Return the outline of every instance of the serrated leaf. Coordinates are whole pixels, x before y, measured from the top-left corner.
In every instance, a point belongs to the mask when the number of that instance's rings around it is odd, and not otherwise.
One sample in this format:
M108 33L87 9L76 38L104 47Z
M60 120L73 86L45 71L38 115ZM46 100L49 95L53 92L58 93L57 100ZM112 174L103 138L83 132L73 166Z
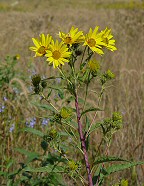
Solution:
M129 161L119 157L112 157L102 156L104 157L99 157L94 163L94 164L98 164L106 162L117 161L122 161L131 162Z
M49 166L41 167L37 168L27 167L23 169L25 171L38 173L39 172L49 172L47 173L53 172L58 173L56 172L61 172L61 170L57 169L58 167L58 165L56 169L55 167L51 165L47 165ZM63 170L63 169L62 168L62 170Z
M102 109L98 108L90 108L86 110L81 113L81 116L89 112L96 111L102 111Z
M121 171L132 167L135 166L139 165L144 164L144 162L130 162L132 163L121 164L113 165L109 167L106 169L107 175L109 175L115 172Z
M29 132L38 136L43 137L44 135L44 133L40 131L30 127L26 127L28 128L23 128L22 131Z

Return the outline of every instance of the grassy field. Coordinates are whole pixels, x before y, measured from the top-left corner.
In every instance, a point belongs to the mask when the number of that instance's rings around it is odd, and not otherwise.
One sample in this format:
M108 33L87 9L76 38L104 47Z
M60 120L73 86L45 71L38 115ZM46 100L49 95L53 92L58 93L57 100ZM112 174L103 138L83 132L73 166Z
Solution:
M0 141L1 145L0 150L0 161L4 164L12 156L17 157L17 161L21 160L22 156L18 155L14 150L15 147L26 147L27 149L36 148L37 144L33 147L29 147L30 142L34 144L33 140L37 140L38 144L38 139L31 139L30 136L25 136L16 132L10 133L9 130L13 123L16 123L16 128L21 128L25 123L28 118L32 118L39 114L38 109L31 104L34 98L29 95L30 77L34 71L42 75L47 76L51 73L45 63L41 63L41 59L33 59L33 53L29 50L29 46L32 46L32 37L36 37L41 33L50 33L53 37L57 37L59 30L67 32L70 28L73 25L87 32L90 27L94 28L98 24L102 30L106 27L111 28L116 41L116 45L118 49L115 53L111 53L105 56L104 63L104 69L110 68L117 75L112 88L105 93L103 105L106 111L98 116L97 120L106 117L113 111L119 111L123 114L124 122L123 129L114 136L113 142L110 148L110 154L121 156L128 159L141 161L144 160L144 50L144 1L137 0L135 1L124 0L126 1L114 0L81 0L77 1L65 0L57 1L59 0L21 0L17 1L11 0L1 0L0 3L0 62L0 67L5 65L4 59L7 55L13 56L19 53L20 57L16 65L15 74L9 83L8 87L4 87L0 89L0 104L4 103L3 97L11 96L11 92L15 98L11 98L12 101L7 100L7 116L0 112ZM144 183L144 167L139 165L136 169L136 181L134 186L142 186ZM127 170L116 177L116 181L121 177L131 180L132 170ZM21 92L20 94L14 93L13 86L19 84ZM91 143L94 149L98 139L94 137ZM91 103L94 104L95 97L92 97ZM42 118L46 112L41 111ZM42 130L45 130L40 126L38 127ZM6 121L6 117L11 119ZM40 125L41 120L38 121Z

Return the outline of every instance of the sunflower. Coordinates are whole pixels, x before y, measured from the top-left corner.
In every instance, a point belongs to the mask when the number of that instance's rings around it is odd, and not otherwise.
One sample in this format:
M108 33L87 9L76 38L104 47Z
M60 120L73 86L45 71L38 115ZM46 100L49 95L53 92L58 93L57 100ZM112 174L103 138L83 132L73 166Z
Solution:
M44 56L46 54L46 50L48 49L50 44L52 40L52 36L49 35L49 34L45 36L44 34L40 34L40 40L39 40L36 38L32 38L33 42L35 46L34 47L30 47L29 49L35 52L35 57L42 56Z
M91 27L88 34L86 34L85 39L84 46L88 46L92 51L97 53L101 55L105 53L102 51L102 46L105 46L105 44L102 39L101 35L97 33L99 28L97 25L94 30L95 31L92 31Z
M57 39L55 43L52 39L51 45L50 43L50 47L47 51L46 49L46 54L45 56L47 57L47 61L49 61L49 63L53 63L53 67L55 68L61 65L62 64L63 66L65 62L69 62L69 58L68 60L69 56L70 58L71 52L69 52L67 46L62 42L58 43L58 41Z
M84 41L84 36L82 31L78 31L78 28L74 28L74 26L72 26L72 27L69 32L69 33L66 34L62 32L59 32L59 36L65 44L70 45L71 47L71 45L76 43L80 43Z
M112 40L113 36L111 33L111 29L106 28L105 30L101 31L100 36L101 34L102 39L105 44L105 47L110 50L113 51L117 50L117 48L115 46L115 41L113 38Z

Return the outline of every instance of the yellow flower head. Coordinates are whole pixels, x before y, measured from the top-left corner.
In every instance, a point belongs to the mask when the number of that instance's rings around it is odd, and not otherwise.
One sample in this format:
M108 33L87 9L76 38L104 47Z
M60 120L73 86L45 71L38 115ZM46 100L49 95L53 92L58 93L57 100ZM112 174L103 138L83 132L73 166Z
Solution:
M55 68L61 65L62 64L63 66L65 62L69 62L69 58L68 60L69 56L70 58L71 52L69 52L67 46L62 42L58 43L58 41L57 39L55 43L52 39L52 41L50 47L46 52L47 61L49 61L49 63L53 63L53 67Z
M112 40L113 36L111 33L111 29L106 28L105 30L101 31L100 36L101 34L102 39L105 44L105 47L110 50L113 51L117 50L117 48L115 46L115 41L113 38Z
M105 44L102 39L101 35L97 33L99 28L97 25L94 30L93 32L91 28L90 29L88 34L86 34L85 39L84 46L88 46L92 51L97 53L101 55L105 53L102 51L102 46L106 45Z
M52 36L49 35L49 34L46 36L43 34L40 35L40 40L39 40L36 38L32 38L33 42L35 46L34 47L30 47L30 51L31 50L35 52L35 57L42 56L44 56L46 54L46 50L48 49L50 44L52 40Z
M84 36L82 31L78 31L78 28L74 28L74 26L72 26L72 28L70 30L68 34L67 34L60 32L59 31L59 36L65 44L67 44L71 46L71 45L76 43L80 43L84 41Z

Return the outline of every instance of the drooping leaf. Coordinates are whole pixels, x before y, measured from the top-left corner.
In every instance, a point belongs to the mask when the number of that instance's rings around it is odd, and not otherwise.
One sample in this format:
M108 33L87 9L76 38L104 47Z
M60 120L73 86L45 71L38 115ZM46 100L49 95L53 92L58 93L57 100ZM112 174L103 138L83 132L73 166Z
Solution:
M104 157L99 157L94 163L94 164L98 164L106 162L116 161L120 161L131 162L129 161L119 157L115 157L103 156Z
M86 110L81 113L81 116L85 114L86 113L94 111L102 111L102 109L98 108L90 108Z
M27 157L27 163L28 163L34 160L35 159L39 158L40 155L39 154L35 152L31 152L27 151L24 149L18 148L16 148L14 149L22 154L26 155Z
M41 109L48 110L54 112L55 110L51 105L41 104L34 102L32 104Z
M39 172L49 172L47 173L55 172L56 173L63 172L63 168L61 167L57 167L59 166L53 167L55 166L48 164L50 165L48 165L44 167L33 168L31 167L27 167L23 169L25 171L38 173Z
M44 133L40 131L30 127L26 127L28 128L23 128L22 131L28 132L36 135L42 137L44 136Z
M135 166L144 164L144 162L129 162L131 163L121 164L113 165L109 167L106 169L107 173L107 175L109 175L115 172L121 171L132 167Z

